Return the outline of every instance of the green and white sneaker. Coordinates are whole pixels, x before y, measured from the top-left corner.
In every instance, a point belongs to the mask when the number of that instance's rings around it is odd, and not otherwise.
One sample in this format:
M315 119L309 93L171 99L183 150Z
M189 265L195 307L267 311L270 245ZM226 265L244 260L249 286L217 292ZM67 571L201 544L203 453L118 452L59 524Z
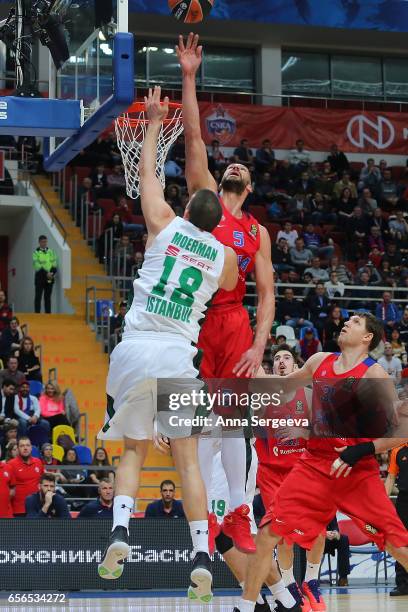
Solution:
M190 577L191 581L188 591L188 598L192 603L207 604L211 603L213 598L212 585L211 560L208 554L203 552L198 552L195 557L193 563L193 568Z
M128 542L128 533L126 528L118 525L111 534L108 546L105 551L101 562L98 566L98 573L100 577L107 580L111 580L120 578L123 572L125 560L128 556L130 549Z

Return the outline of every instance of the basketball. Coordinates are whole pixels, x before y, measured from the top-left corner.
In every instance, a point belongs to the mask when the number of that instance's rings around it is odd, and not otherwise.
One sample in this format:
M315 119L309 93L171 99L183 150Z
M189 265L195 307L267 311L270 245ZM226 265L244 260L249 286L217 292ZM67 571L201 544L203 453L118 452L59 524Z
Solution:
M168 0L169 7L176 19L185 23L196 23L201 22L204 18L208 16L214 4L214 0Z

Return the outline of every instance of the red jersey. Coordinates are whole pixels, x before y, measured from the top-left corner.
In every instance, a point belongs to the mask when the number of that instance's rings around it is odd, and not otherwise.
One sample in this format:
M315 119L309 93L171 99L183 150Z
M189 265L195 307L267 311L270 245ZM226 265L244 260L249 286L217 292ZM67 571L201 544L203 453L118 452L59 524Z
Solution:
M12 501L13 513L16 514L22 514L26 512L25 505L26 497L34 493L38 492L40 478L44 471L44 467L40 459L32 457L26 462L24 461L18 456L8 462L7 465L10 469L14 479L16 488L15 496Z
M323 360L313 375L313 395L312 402L313 410L312 421L314 434L308 441L308 452L313 456L321 456L332 459L338 456L338 452L333 449L341 447L355 445L364 442L371 441L375 438L341 437L331 437L329 432L336 428L330 427L330 422L334 422L335 415L342 413L342 417L347 421L353 422L352 418L359 401L357 394L357 388L359 381L371 366L377 363L371 358L367 358L350 370L337 375L334 370L334 365L340 354L332 353ZM374 457L365 457L359 464L373 463L379 467ZM344 384L336 382L343 380ZM325 429L328 436L325 438Z
M236 253L238 257L239 277L237 285L235 289L231 291L227 291L220 289L216 294L211 302L211 306L222 305L234 305L241 304L246 292L246 276L254 269L255 263L255 256L260 247L260 230L258 222L253 216L244 211L242 218L237 218L230 213L220 197L223 214L222 218L219 224L212 232L215 237L224 245L232 248Z
M283 443L278 437L257 438L255 445L259 463L267 464L275 469L285 471L290 471L306 448L307 440L302 438L294 439ZM304 389L299 389L296 393L293 399L288 402L283 406L276 406L276 418L293 419L309 419L308 404ZM274 418L273 410L268 409L265 417L270 418Z
M0 518L13 518L13 513L11 501L10 496L10 489L15 486L14 478L12 470L8 466L8 464L4 462L0 462Z

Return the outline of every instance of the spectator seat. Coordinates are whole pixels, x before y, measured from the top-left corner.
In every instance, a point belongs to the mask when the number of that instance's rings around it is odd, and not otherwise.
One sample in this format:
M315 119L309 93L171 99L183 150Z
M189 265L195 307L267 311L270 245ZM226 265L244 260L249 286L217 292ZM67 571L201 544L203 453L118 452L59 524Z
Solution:
M265 207L260 205L252 205L254 206L250 206L250 214L252 214L259 223L264 224L268 221L268 219L267 212Z
M286 338L286 342L290 347L294 347L296 345L297 341L295 335L295 331L291 326L285 325L279 325L276 329L275 336L284 335Z
M76 445L73 447L77 454L78 460L81 465L88 465L92 464L92 453L89 447L88 447L84 445Z
M53 446L53 457L58 461L62 462L64 457L64 448L56 444L54 445Z
M39 381L34 380L30 380L29 383L29 391L31 395L38 397L42 393L43 389L43 384Z
M38 447L33 445L32 447L32 451L31 453L33 457L41 459L41 454L39 449Z
M75 433L74 429L70 426L66 425L58 425L53 428L52 433L52 442L53 446L57 445L58 446L57 442L59 437L63 435L66 435L70 437L75 445L76 443Z
M387 554L385 551L381 552L372 542L369 534L364 534L352 519L347 519L338 521L339 530L342 535L346 535L349 539L350 553L371 555L376 561L376 566L375 585L378 585L379 573L379 567L383 562L384 570L385 583L388 584L387 564Z
M92 172L92 168L90 167L82 167L80 166L75 168L75 173L77 176L78 182L80 182L85 178L90 177L90 176Z
M35 446L41 449L42 445L47 442L49 442L49 437L47 431L40 425L32 425L28 430L28 435L33 446Z
M132 223L141 225L146 226L146 224L145 219L143 215L134 215L133 213L132 218Z

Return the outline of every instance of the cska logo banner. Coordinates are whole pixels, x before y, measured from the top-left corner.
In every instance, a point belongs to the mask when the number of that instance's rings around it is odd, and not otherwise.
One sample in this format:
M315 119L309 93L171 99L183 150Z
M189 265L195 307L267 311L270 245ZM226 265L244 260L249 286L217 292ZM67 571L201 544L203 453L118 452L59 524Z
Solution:
M301 138L307 145L307 149L314 151L326 151L328 142L336 143L344 152L406 154L408 139L408 114L404 112L382 112L354 110L305 108L299 107L278 107L262 105L239 104L233 103L215 104L208 102L200 102L201 127L204 141L208 146L216 138L222 146L237 147L242 139L248 139L254 153L264 139L270 139L273 149L292 149L296 139Z
M219 140L221 145L229 143L234 136L236 131L236 120L222 105L218 105L215 109L210 109L210 113L205 118L205 126L207 135L210 137L210 140L215 139Z

